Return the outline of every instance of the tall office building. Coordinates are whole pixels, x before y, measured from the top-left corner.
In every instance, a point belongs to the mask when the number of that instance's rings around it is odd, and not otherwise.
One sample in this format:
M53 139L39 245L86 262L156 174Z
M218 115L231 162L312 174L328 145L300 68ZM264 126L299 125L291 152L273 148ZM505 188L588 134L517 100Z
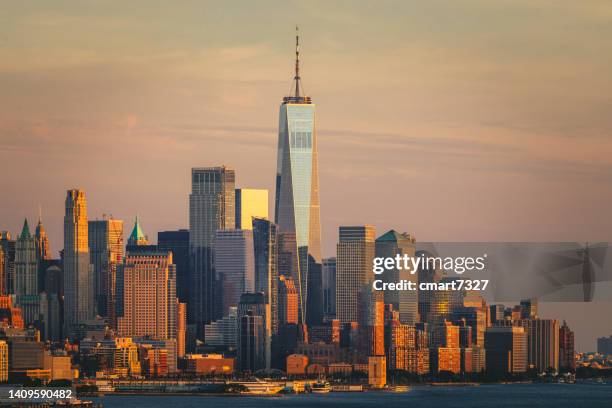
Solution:
M178 316L176 297L175 275L176 273L171 252L152 251L127 252L124 264L119 266L117 276L117 313L118 317L117 327L118 335L124 337L149 337L160 340L177 338Z
M275 224L268 220L263 218L254 217L252 220L255 263L255 291L264 293L271 308L271 325L273 334L278 333L278 268L277 245L277 228Z
M8 382L8 376L9 364L8 343L4 340L0 340L0 383Z
M531 319L526 321L528 328L528 355L528 366L536 369L540 372L544 372L550 368L558 372L559 366L559 324L558 320L552 319Z
M37 258L40 260L46 260L51 259L51 255L50 250L48 237L42 223L40 216L35 231L35 238L36 242Z
M315 121L315 107L310 97L304 95L299 70L299 41L296 35L296 56L293 94L284 98L280 107L275 200L275 222L279 228L279 234L288 234L296 240L292 250L297 261L293 263L291 270L279 272L293 277L297 285L299 299L300 323L319 324L322 320L321 253L321 237L317 148L317 139Z
M228 314L222 318L208 324L204 330L204 344L207 346L223 347L230 350L236 349L238 328L238 306L232 306L229 310Z
M382 292L373 290L370 284L364 284L360 290L358 302L358 317L360 340L360 354L362 357L369 356L379 356L384 355L384 296Z
M419 295L419 314L422 321L434 325L442 323L445 320L451 320L454 313L463 307L465 295L465 291L461 290L436 290L432 291L421 291ZM445 277L440 280L442 282L450 282L457 279L454 277Z
M42 222L42 217L39 212L39 218L34 235L36 243L36 253L38 264L38 287L41 292L44 288L45 271L49 267L49 262L53 262L51 255L48 236Z
M375 230L373 226L366 225L364 226L348 226L339 228L339 242L337 246L336 285L336 315L341 323L358 322L358 304L359 294L363 286L371 283L373 277L372 268L375 251Z
M187 318L187 307L186 303L181 303L177 297L176 310L177 316L176 325L177 329L176 336L177 351L176 353L177 357L183 357L186 352L185 346L186 348Z
M324 315L326 322L336 318L336 257L332 257L330 258L324 258L322 267L323 295L323 303Z
M248 371L253 372L266 368L265 361L265 348L264 321L262 316L255 315L252 311L248 310L242 315L238 317L238 331L237 354L238 366L241 371Z
M294 280L290 277L286 277L282 274L279 278L279 300L278 304L279 308L278 315L279 313L279 326L294 325L298 325L298 295Z
M238 324L238 362L240 367L244 370L255 371L259 369L269 369L271 364L271 330L270 305L266 301L265 295L261 292L255 293L243 293L240 299L237 312Z
M406 233L399 233L394 230L391 230L376 239L376 257L391 257L395 258L397 255L415 257L415 238ZM393 304L400 314L400 321L405 324L414 324L419 321L418 310L418 291L384 291L385 304ZM418 276L417 271L411 271L407 269L401 269L393 268L384 272L380 278L385 282L391 282L410 281L418 285Z
M232 350L236 348L237 342L237 333L238 329L237 320L237 312L238 306L234 306L229 309L228 315L205 326L204 344L207 346L223 347Z
M503 322L504 318L505 310L505 306L502 304L494 304L489 306L490 323L493 325Z
M173 254L173 261L176 267L176 272L177 278L176 282L177 290L177 296L182 303L187 303L189 299L189 230L185 229L180 229L173 231L164 231L158 232L157 247L160 251L171 251Z
M214 266L214 242L216 230L235 229L235 172L231 168L223 167L192 168L192 190L189 201L190 232L190 297L188 315L188 322L192 325L197 335L202 338L204 325L220 317L220 310L215 310L215 304L220 305L215 286L216 276Z
M493 374L509 374L522 373L527 371L527 350L528 346L527 341L527 334L523 327L510 326L506 327L488 327L485 334L486 366L487 372Z
M124 256L123 227L123 220L108 219L89 221L88 226L90 259L93 266L94 282L94 293L98 314L109 319L112 328L116 328L115 296L116 290L116 277L118 265L122 264Z
M27 219L25 219L22 231L18 238L16 243L15 262L15 279L13 287L17 296L30 295L38 295L38 273L37 260L36 243L35 238L31 235L28 224Z
M13 282L14 284L15 260L16 242L13 240L9 231L2 231L0 234L0 246L2 247L2 251L4 255L4 270L3 279L1 284L3 289L2 294L14 294Z
M605 337L601 337L597 338L597 352L600 354L609 355L607 354L612 354L612 334L611 336Z
M471 343L480 346L484 346L484 337L487 324L486 311L486 305L483 307L460 307L454 310L452 316L452 320L465 320L466 324L471 328Z
M573 371L576 367L575 356L575 352L574 333L569 327L565 321L564 321L562 326L559 329L559 370L562 372Z
M243 293L255 291L255 266L253 236L253 231L249 230L217 230L215 238L215 267L218 284L218 288L217 293L220 297L221 305L221 316L227 316L230 307L237 306Z
M64 323L66 327L65 333L73 336L77 325L95 317L95 311L93 287L93 269L90 263L88 240L87 204L84 191L77 189L67 190L67 195L65 203L64 232L64 274L63 278L64 286Z
M6 266L6 261L4 253L4 250L2 245L0 245L0 296L5 294L5 286Z
M521 319L537 319L537 310L538 302L536 298L532 299L525 299L520 301L521 313Z
M236 229L250 230L253 228L252 221L253 218L268 218L268 189L249 189L241 188L239 189L235 189L235 215Z

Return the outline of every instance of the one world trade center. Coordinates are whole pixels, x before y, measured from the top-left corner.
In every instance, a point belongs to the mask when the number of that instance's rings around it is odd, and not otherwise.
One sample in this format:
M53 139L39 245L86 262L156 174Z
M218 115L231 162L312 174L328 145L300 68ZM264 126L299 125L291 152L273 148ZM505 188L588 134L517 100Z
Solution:
M321 324L323 313L321 267L321 240L317 143L315 120L315 106L310 98L303 93L299 69L299 38L296 34L296 50L295 75L290 96L284 97L280 107L276 183L275 210L275 221L278 226L279 258L279 274L291 276L295 283L298 294L298 312L300 323Z

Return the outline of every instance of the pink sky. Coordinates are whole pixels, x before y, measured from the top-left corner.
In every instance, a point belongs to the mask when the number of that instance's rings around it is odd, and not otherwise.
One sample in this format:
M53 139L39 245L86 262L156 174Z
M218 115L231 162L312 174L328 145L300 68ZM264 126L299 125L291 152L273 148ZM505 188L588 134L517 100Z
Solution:
M268 188L273 199L278 106L291 84L294 25L298 22L302 36L302 75L305 89L317 105L324 254L334 255L338 225L374 223L379 234L390 228L412 233L421 241L612 241L612 75L612 7L606 2L464 1L348 3L310 2L267 2L221 7L203 2L162 5L150 2L109 5L95 0L75 8L74 3L58 1L51 7L18 3L0 5L0 171L0 228L17 232L26 216L34 223L40 203L54 254L61 249L63 205L66 188L81 187L87 192L90 219L109 213L130 223L138 212L146 233L155 239L156 231L188 226L189 171L192 166L228 165L235 168L239 187ZM608 316L606 326L578 340L592 349L594 335L611 334L612 322Z

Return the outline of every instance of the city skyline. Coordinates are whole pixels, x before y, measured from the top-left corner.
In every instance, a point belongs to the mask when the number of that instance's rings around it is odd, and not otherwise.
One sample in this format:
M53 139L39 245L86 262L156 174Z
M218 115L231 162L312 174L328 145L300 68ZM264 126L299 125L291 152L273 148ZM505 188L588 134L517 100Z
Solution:
M567 141L566 128L543 137L537 125L511 127L509 117L502 126L486 125L499 133L499 138L487 136L465 137L472 129L455 130L452 119L443 115L429 120L449 123L444 137L409 137L385 126L380 115L373 125L341 112L338 118L354 118L356 123L344 129L341 119L337 123L343 130L329 128L321 135L321 151L328 151L328 158L320 163L322 184L324 256L332 255L337 226L374 224L381 232L392 228L414 234L417 240L542 240L609 240L609 220L603 218L610 193L606 188L608 165L602 150L583 142L578 146ZM119 124L110 114L108 123L120 130L111 133L110 143L119 136L127 147L107 149L113 161L120 163L128 152L141 152L130 165L141 169L128 176L109 164L108 156L102 164L96 152L100 137L86 130L87 137L68 135L73 145L62 145L61 132L57 127L65 113L75 131L71 110L50 112L34 127L19 122L19 115L0 117L3 140L1 152L8 166L25 151L40 158L39 179L29 175L29 168L9 182L2 180L2 188L11 198L2 209L3 227L17 233L13 225L32 213L17 215L29 206L43 205L43 220L49 235L52 254L57 255L62 228L56 228L58 215L55 196L80 183L87 195L89 220L97 219L103 213L112 213L119 219L130 221L135 213L143 214L144 227L149 233L186 227L189 167L226 165L236 170L236 187L265 188L272 192L273 172L264 169L275 152L269 125L262 125L252 116L267 100L254 104L252 99L226 101L224 97L244 96L243 88L257 95L256 89L235 79L235 90L225 89L212 101L219 100L219 119L224 106L231 106L251 119L221 125L215 130L199 127L192 129L166 129L169 133L155 133L154 142L145 147L145 136L155 125L143 116L126 111ZM318 83L329 114L338 113L325 89L326 81L317 81L323 63L317 47L325 43L313 33L312 60L313 82ZM148 164L149 158L167 160L160 170L168 172L160 180L173 187L161 192L167 197L161 200L149 192L147 179L157 178L158 170ZM101 121L87 114L79 122L83 128L99 131ZM590 163L566 161L572 148L579 148ZM225 62L229 65L262 56L258 50L248 56L236 55ZM19 193L19 184L25 185L27 176L29 189L40 192L34 199ZM34 144L42 137L42 145L26 148L16 136L20 131L28 135L25 139ZM417 124L407 124L408 132L433 131L413 117ZM195 158L186 152L185 141L205 156L192 163ZM540 154L526 160L511 161L525 149L532 154L534 149ZM241 155L251 148L263 153L256 162ZM435 167L424 163L426 155L445 156ZM71 169L62 166L62 156L77 153ZM175 123L188 128L196 112ZM447 164L459 164L460 178L446 169ZM500 166L480 163L485 158L502 159ZM534 143L522 137L533 132L541 139ZM478 205L478 219L471 216L475 201L487 203ZM596 137L597 130L589 129L586 137L605 143ZM508 215L516 221L505 225L500 213ZM78 173L73 170L86 163L95 165ZM381 190L376 179L392 181ZM169 135L173 131L184 135L183 142ZM568 319L580 338L580 328L572 319ZM559 143L556 150L544 147L552 141ZM325 132L328 136L329 150L322 146ZM399 204L389 204L396 195L410 200L396 200ZM161 152L160 140L168 144L168 151ZM449 193L456 201L440 201ZM368 166L350 166L354 159ZM367 181L367 189L352 183ZM46 173L56 175L59 180L49 180ZM380 146L369 142L376 137L381 141ZM576 211L584 215L578 222L574 216ZM341 152L341 159L338 163L333 157ZM184 170L186 178L175 177ZM339 144L345 133L351 136ZM347 205L358 201L362 207ZM247 142L249 148L235 146ZM348 111L357 106L347 103ZM566 107L556 107L559 114ZM367 80L365 86L376 87ZM337 165L342 170L334 174Z

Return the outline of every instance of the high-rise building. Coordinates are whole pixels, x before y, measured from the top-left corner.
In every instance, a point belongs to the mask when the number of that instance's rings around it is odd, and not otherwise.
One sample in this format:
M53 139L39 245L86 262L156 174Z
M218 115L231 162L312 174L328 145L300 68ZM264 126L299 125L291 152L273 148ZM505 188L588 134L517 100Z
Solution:
M35 231L36 248L37 254L37 259L42 260L46 260L51 259L51 254L50 250L48 237L42 223L41 217L40 216Z
M177 321L176 319L177 330L176 339L177 349L176 353L177 357L183 357L186 352L186 344L187 322L187 307L186 303L182 303L177 299L176 311L177 313Z
M291 262L291 270L279 270L279 273L291 276L295 281L298 289L300 323L319 324L323 317L322 306L321 267L321 237L317 145L317 138L315 122L315 107L310 97L305 96L300 83L298 39L296 35L296 59L293 91L290 96L285 97L280 107L275 200L275 222L278 226L280 235L287 234L296 242L290 249L297 262Z
M386 258L390 257L394 258L398 255L411 257L415 257L415 238L406 233L399 233L394 230L391 230L376 239L376 257L381 257ZM392 291L384 291L385 304L392 304L399 311L400 317L400 321L405 324L414 324L419 321L418 310L418 291ZM418 286L418 275L416 270L402 269L393 268L385 270L381 277L384 282L392 282L409 281Z
M440 324L445 320L451 320L456 311L463 307L465 294L463 290L435 290L433 291L421 291L419 295L419 313L422 321L434 325ZM450 282L457 279L453 277L445 277L440 280L442 282Z
M484 347L484 339L486 327L486 305L484 308L480 307L464 307L466 306L455 309L452 315L452 320L465 320L465 322L471 329L471 343L477 345Z
M533 298L534 299L527 299L521 300L520 304L521 310L521 319L533 319L537 318L537 306L538 304L537 299Z
M460 348L460 326L455 325L448 321L445 321L437 325L433 326L430 332L430 347L439 347Z
M416 331L415 326L403 324L397 319L392 319L387 324L385 328L385 347L387 359L387 367L391 370L402 370L417 374L423 374L428 371L429 363L429 353L427 348L420 349L416 347ZM421 361L427 360L426 367Z
M39 311L41 318L39 325L41 332L41 339L45 341L62 341L63 313L63 305L62 298L56 293L44 292L38 295L39 299Z
M226 229L235 229L235 171L223 166L221 167L193 168L191 174L192 190L189 201L190 231L190 297L188 315L188 322L194 326L196 334L202 338L204 326L214 320L221 317L221 310L215 310L215 304L220 305L215 285L216 277L214 266L214 242L216 231Z
M160 340L167 339L177 339L177 310L175 276L176 272L171 252L150 251L127 252L124 264L118 268L117 277L117 330L120 337L149 337Z
M266 301L265 295L260 292L255 293L246 293L242 294L238 308L237 314L238 322L238 362L242 370L255 371L262 369L269 369L271 364L271 335L270 306Z
M336 318L336 257L331 257L329 258L324 258L322 268L323 294L323 301L324 317L327 322Z
M1 320L6 322L10 327L18 329L24 329L24 324L23 319L21 313L21 309L13 306L13 297L9 295L2 295L0 298L0 316Z
M100 316L107 317L112 328L116 328L115 296L116 290L116 277L118 265L122 264L124 256L123 227L123 220L110 219L96 220L88 222L89 247L91 263L93 265L94 283L94 294L97 308L97 312Z
M384 296L382 292L373 290L369 284L364 284L359 292L358 305L358 319L360 339L360 357L384 355Z
M164 231L158 232L157 247L160 251L171 251L173 254L173 261L176 266L176 271L177 279L176 283L177 287L177 296L180 302L187 303L189 298L189 230L185 229L180 229L173 231Z
M5 284L6 268L4 250L2 245L0 245L0 296L4 294L5 292Z
M16 242L13 240L9 231L2 231L0 234L0 245L4 258L3 262L4 266L2 271L2 281L0 284L2 287L2 294L14 294L13 282L14 284L15 260Z
M217 230L215 240L215 266L218 283L219 294L221 303L221 315L226 316L231 306L237 306L243 293L255 291L255 262L254 255L253 234L253 230Z
M278 333L278 272L277 241L277 229L276 225L267 219L254 217L252 220L255 263L255 291L264 293L271 308L271 325L273 334Z
M232 350L236 348L237 342L237 332L238 328L237 321L237 305L229 308L228 314L221 319L219 319L205 326L204 335L204 345L209 346L221 347Z
M278 305L279 309L278 313L279 317L279 326L288 325L298 325L298 295L294 280L290 277L286 277L282 274L279 278L279 296Z
M8 381L9 358L8 353L8 343L4 340L0 340L0 384Z
M15 263L14 286L16 304L21 308L23 319L26 325L34 324L39 328L42 322L41 313L41 300L38 294L38 263L35 238L31 235L27 221L25 219L21 234L20 234L16 242Z
M488 327L485 334L486 366L487 372L493 374L513 374L526 372L527 368L527 350L528 346L527 341L527 334L523 327L511 326L505 327Z
M554 319L527 319L528 341L528 366L536 369L540 372L544 372L551 368L558 372L559 368L559 322Z
M64 274L63 278L64 286L64 323L66 327L65 334L74 335L77 325L95 317L95 309L93 287L93 269L90 263L90 259L88 243L88 232L87 205L84 191L77 189L68 190L65 205L64 230Z
M239 189L235 189L235 215L236 229L251 230L253 227L252 222L253 218L268 218L268 189L249 189L241 188Z
M575 356L575 352L574 333L569 327L565 321L564 321L562 326L559 329L559 370L563 372L574 371L576 367Z
M597 338L597 352L600 354L607 355L612 354L612 334L611 336L605 337L601 337Z
M16 296L33 295L38 295L38 273L36 249L36 243L35 238L31 235L28 224L27 219L25 219L22 231L18 238L16 243L15 262L15 281L13 285Z
M490 320L492 325L495 325L504 320L505 310L505 306L502 304L493 304L495 305L490 305Z
M373 278L372 268L375 251L375 230L373 226L340 226L339 231L339 242L337 246L336 285L336 315L341 323L358 322L358 304L359 294L363 286L370 283Z
M54 262L51 255L48 236L42 223L41 215L39 213L39 219L35 231L36 253L38 264L38 285L39 291L44 290L44 286L45 272L52 262Z
M253 372L266 368L265 361L265 347L264 320L261 316L255 315L252 311L248 310L242 315L238 317L238 335L237 354L238 366L241 371L249 371Z

